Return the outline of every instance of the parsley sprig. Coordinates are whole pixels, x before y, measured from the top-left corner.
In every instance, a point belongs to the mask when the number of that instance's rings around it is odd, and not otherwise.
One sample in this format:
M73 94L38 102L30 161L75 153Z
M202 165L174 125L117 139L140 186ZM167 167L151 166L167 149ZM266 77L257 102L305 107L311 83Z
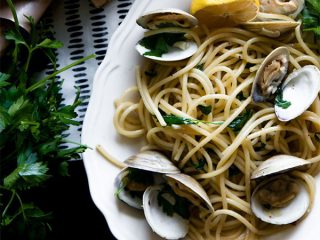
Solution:
M320 1L318 0L306 0L305 2L305 6L303 10L302 15L303 31L309 31L314 32L316 36L320 37Z
M1 219L0 224L1 230L13 239L46 239L46 233L51 230L50 224L51 212L47 209L41 209L38 204L42 199L34 198L30 191L39 191L46 186L46 182L58 175L67 176L68 159L80 158L79 154L85 151L87 146L72 142L64 138L63 133L72 125L80 125L75 119L77 115L75 110L81 103L79 89L74 100L70 105L64 105L61 91L62 83L56 76L62 72L95 56L93 55L86 57L57 70L56 65L55 49L60 48L62 43L53 39L50 32L43 25L36 26L32 17L25 16L31 25L31 33L27 36L21 32L14 6L10 0L6 1L12 12L15 20L15 28L11 29L5 33L5 37L11 44L7 50L6 55L2 57L0 68L0 188L0 205ZM45 69L49 63L53 68L52 73L39 80L37 74ZM66 142L75 144L75 147L61 147Z

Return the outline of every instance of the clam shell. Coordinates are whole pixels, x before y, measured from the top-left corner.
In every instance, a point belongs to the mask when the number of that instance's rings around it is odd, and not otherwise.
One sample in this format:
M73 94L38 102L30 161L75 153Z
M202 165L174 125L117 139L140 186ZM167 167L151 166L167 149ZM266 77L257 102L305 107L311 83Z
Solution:
M255 32L259 34L273 38L279 37L281 34L292 30L297 26L299 25L299 22L291 21L278 21L274 20L276 21L269 21L255 22L255 21L244 23L241 25L245 28L250 31Z
M262 205L259 201L256 194L261 187L269 182L274 180L276 177L263 182L257 186L251 197L251 208L256 217L257 217L263 221L268 223L280 225L292 223L296 221L302 217L308 211L310 201L308 192L305 186L299 181L296 182L300 185L300 190L296 197L286 206L281 208L277 208L267 209L264 207Z
M207 194L203 188L195 179L188 175L184 174L180 173L182 174L166 174L166 177L175 181L182 184L183 185L192 193L204 201L209 208L213 213L214 209L209 198Z
M260 10L261 12L270 13L282 14L291 17L292 17L294 20L303 9L305 4L305 0L291 0L287 1L269 0L260 0ZM297 6L296 10L294 12L294 6Z
M289 121L299 116L309 108L316 98L320 90L320 71L316 66L312 65L307 65L293 72L288 76L284 82L282 87L282 91L283 99L290 102L292 104L287 108L285 109L275 105L275 112L279 120L284 122Z
M264 72L264 71L268 64L269 64L276 58L281 55L283 55L286 59L286 63L284 63L285 71L279 79L277 79L277 83L280 85L287 72L289 59L289 50L285 47L278 47L269 54L262 63L257 72L256 75L255 79L253 83L252 92L252 97L254 102L262 102L267 100L270 96L264 96L262 92L260 87ZM271 96L273 93L272 91Z
M259 167L255 169L251 175L251 179L257 179L263 177L269 176L273 174L277 174L290 171L294 169L301 168L306 166L310 164L309 162L301 158L295 157L296 156L284 155L277 155L268 159L261 163Z
M160 9L146 13L142 16L137 19L137 24L146 29L154 29L162 28L160 27L155 24L154 19L158 17L161 17L168 18L168 23L173 22L173 21L177 23L177 27L190 28L194 27L198 24L198 20L195 17L188 13L179 9L172 8L169 8L165 9ZM178 22L180 21L175 21L175 16L176 16L180 19L182 18L186 24L180 23ZM154 25L152 28L150 28L150 25Z
M114 186L116 190L116 194L119 199L130 206L137 209L143 209L142 204L142 199L136 196L134 198L130 193L130 192L123 189L119 191L119 189L123 188L122 183L123 185L123 178L125 178L128 173L129 168L124 168L123 170L119 172L119 173L115 179L114 184Z
M183 42L185 45L186 49L182 49L175 47L169 47L169 52L164 54L163 53L161 57L156 56L144 55L146 52L151 51L138 43L136 46L136 50L140 53L139 54L147 58L158 61L163 61L168 62L179 61L190 57L195 54L198 49L198 48L197 44L193 41L191 40L187 40Z
M129 167L144 170L153 172L158 173L180 173L180 170L163 154L159 152L155 151L144 151L130 157L123 162L129 166Z
M163 212L162 207L159 206L157 198L159 193L163 187L159 186L152 186L147 188L143 195L143 199L144 213L147 221L152 230L156 233L161 237L167 239L179 239L185 237L188 232L188 228L189 224L188 220L183 219L182 217L175 213L171 216L169 216Z

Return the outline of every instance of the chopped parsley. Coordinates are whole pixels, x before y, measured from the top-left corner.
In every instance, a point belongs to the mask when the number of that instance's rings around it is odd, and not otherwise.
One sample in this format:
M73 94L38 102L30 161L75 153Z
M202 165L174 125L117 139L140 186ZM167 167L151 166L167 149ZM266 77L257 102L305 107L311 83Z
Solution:
M159 193L157 197L158 204L168 216L173 216L174 212L175 213L181 216L182 218L187 219L190 217L189 206L191 205L189 201L185 198L179 196L175 194L173 190L168 186L165 186ZM171 201L172 198L175 201Z
M305 6L302 13L302 17L303 31L309 31L314 32L319 38L320 36L320 1L318 0L306 0L305 2Z
M205 159L200 159L197 164L194 164L193 162L193 167L197 170L204 170L204 167L206 164L207 163Z
M204 63L200 63L202 64L198 64L195 68L200 70L203 71L204 67Z
M275 99L275 103L274 103L275 105L284 109L286 109L291 106L291 102L283 99L283 93L281 89L278 89L276 95Z
M242 114L241 114L234 119L228 126L230 128L234 131L237 132L239 132L247 122L252 116L253 114L253 110L248 110L250 111L246 111Z
M212 106L210 105L198 105L197 108L205 115L206 115L210 114L212 110Z
M175 115L169 114L171 115L162 115L164 119L168 126L177 125L187 125L203 123L209 124L213 124L220 125L224 123L221 121L215 121L211 122L199 120L197 119L193 119L189 118L181 117Z
M162 33L154 35L153 35L146 37L139 41L139 44L148 49L149 49L149 51L144 53L145 56L153 56L160 57L164 54L169 52L170 47L171 47L177 42L184 41L187 39L183 36L186 34L182 33Z
M237 94L236 98L241 101L246 99L246 98L243 93L242 90L241 92Z

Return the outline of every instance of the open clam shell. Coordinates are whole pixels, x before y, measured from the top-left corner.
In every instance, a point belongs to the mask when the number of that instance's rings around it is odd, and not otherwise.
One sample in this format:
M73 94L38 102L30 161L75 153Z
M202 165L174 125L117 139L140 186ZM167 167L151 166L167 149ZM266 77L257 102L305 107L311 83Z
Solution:
M295 197L284 207L275 208L265 207L260 201L257 193L266 185L273 181L280 181L275 177L263 182L256 187L252 195L251 200L251 208L256 217L257 217L263 221L268 223L280 225L292 223L302 218L307 211L309 207L310 202L309 195L305 186L299 181L295 181L299 186L299 191Z
M116 195L118 198L119 199L127 204L132 207L138 209L142 209L142 198L141 198L136 195L132 195L129 190L128 192L125 188L126 182L125 180L129 173L129 169L127 168L125 168L119 173L115 179L114 184L116 191Z
M213 213L214 209L207 194L203 188L195 179L188 175L180 173L181 174L166 174L166 177L168 182L171 187L173 187L173 190L178 189L180 193L176 192L177 196L181 194L181 198L182 197L189 195L191 197L187 198L190 200L195 198L192 195L204 202ZM196 205L196 201L197 200L193 201L193 204Z
M282 14L291 17L292 17L294 20L303 9L305 4L305 0L289 0L285 1L273 0L260 0L260 10L261 12L270 13Z
M163 210L158 201L158 197L162 189L162 186L152 186L147 188L143 195L143 200L144 212L146 219L152 230L156 233L161 237L167 239L179 239L185 237L188 232L189 221L183 218L179 215L174 212L172 216L168 216ZM170 198L170 196L167 197Z
M161 54L161 56L149 55L148 54L151 50L147 48L139 43L136 45L136 49L140 55L141 55L147 58L158 61L164 61L169 62L178 61L189 58L190 57L194 54L195 54L198 49L198 46L194 41L190 40L186 40L180 42L175 45L177 46L169 46L169 51L166 53Z
M199 21L195 17L188 13L179 9L172 8L168 8L166 9L160 9L150 12L146 13L137 19L137 24L146 29L152 30L167 27L172 27L191 28L197 25Z
M180 173L180 170L163 154L159 152L155 151L144 151L130 157L123 162L129 166L129 167L144 170L153 172L158 173Z
M303 159L288 155L276 155L266 160L252 173L251 178L253 180L260 180L260 182L253 192L251 198L251 208L256 217L265 222L278 225L287 224L294 222L301 218L308 210L310 203L309 195L305 185L299 180L286 174L284 174L294 170L301 170L311 164Z
M267 100L274 94L284 78L287 73L289 60L289 50L285 47L278 47L269 54L262 63L259 68L256 75L255 79L253 83L252 92L252 97L254 102L262 102Z
M286 79L283 84L282 89L282 96L283 100L290 102L290 106L286 108L280 107L282 106L275 105L275 112L279 120L284 122L289 121L299 116L309 108L316 98L320 90L320 71L316 66L312 65L308 65L291 73Z
M140 55L153 60L169 62L183 60L192 56L197 51L198 47L195 41L186 34L188 32L187 28L192 28L198 24L198 20L193 16L188 13L178 9L169 8L167 9L162 9L147 13L137 19L137 24L144 28L150 30L145 33L144 38L139 41L136 45L136 49Z
M276 155L268 159L261 163L262 164L252 172L251 177L252 180L272 175L286 172L291 171L298 168L306 167L311 164L310 163L304 159L289 155L283 155Z

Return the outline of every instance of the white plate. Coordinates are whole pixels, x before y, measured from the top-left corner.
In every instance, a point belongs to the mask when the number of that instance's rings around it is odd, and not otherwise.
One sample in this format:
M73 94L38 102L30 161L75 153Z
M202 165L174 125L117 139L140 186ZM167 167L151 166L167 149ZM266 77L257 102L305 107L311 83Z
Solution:
M142 35L144 30L136 24L135 20L144 12L161 8L174 7L184 10L188 10L190 0L136 0L126 18L114 34L109 45L107 55L98 69L95 75L91 98L83 125L82 138L82 143L86 144L93 147L100 144L112 155L118 159L123 160L127 157L137 152L141 145L137 140L132 140L121 137L116 132L113 124L114 104L114 100L120 96L127 87L135 85L135 66L139 64L141 58L135 50L135 45ZM113 183L115 177L119 170L100 156L95 150L88 150L83 154L83 158L88 178L90 190L92 198L96 205L104 215L112 232L117 239L122 240L146 240L150 239L154 240L159 239L150 229L145 220L142 212L128 207L124 204L119 202L115 197ZM319 239L320 231L319 225L320 219L320 197L318 193L315 200L315 205L313 210L305 220L296 227L277 235L273 236L267 239L314 240ZM320 187L320 176L317 180Z

